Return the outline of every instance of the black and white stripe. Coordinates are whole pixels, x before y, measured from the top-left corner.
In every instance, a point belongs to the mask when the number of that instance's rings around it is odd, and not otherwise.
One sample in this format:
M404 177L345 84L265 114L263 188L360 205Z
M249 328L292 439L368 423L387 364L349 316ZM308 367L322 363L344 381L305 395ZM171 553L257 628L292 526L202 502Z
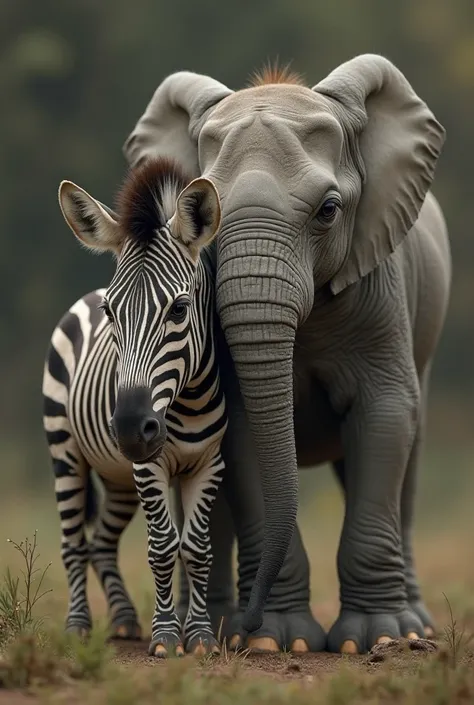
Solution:
M133 639L141 634L136 614L117 566L117 543L141 501L147 520L149 561L157 588L150 652L164 656L172 647L179 652L183 637L186 650L193 651L202 642L207 650L216 648L206 607L206 592L211 560L209 517L224 466L219 450L227 421L214 346L214 303L213 276L201 257L195 260L170 230L169 222L151 235L145 244L130 236L123 244L115 274L108 289L94 291L76 302L61 320L53 333L44 371L44 426L53 462L57 502L61 520L63 561L67 572L70 594L67 629L86 632L92 624L86 594L86 571L89 558L105 590L114 635ZM149 388L154 412L166 414L166 440L158 459L133 465L121 454L111 437L109 426L119 389ZM191 583L189 611L182 629L173 604L172 575L179 552ZM91 518L87 501L91 467L100 476L106 493L89 542L86 537L85 526ZM173 476L179 476L184 514L184 527L180 538L170 512L169 485ZM179 189L170 194L170 180L155 206L171 218L169 203L175 203ZM169 317L170 309L183 299L189 303L182 321Z

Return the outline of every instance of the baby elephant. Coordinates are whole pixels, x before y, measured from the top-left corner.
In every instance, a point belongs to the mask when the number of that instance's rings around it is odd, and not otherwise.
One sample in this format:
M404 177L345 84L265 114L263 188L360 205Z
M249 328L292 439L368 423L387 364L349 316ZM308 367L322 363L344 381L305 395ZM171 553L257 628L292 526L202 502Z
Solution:
M118 264L108 289L92 292L74 304L59 323L52 336L44 373L44 425L53 462L56 495L61 520L63 560L69 581L68 630L83 633L90 629L91 621L86 592L86 574L89 557L103 587L109 607L113 635L120 638L139 638L141 631L117 564L118 541L140 502L145 512L148 532L148 556L157 589L149 653L156 656L215 653L220 651L211 627L206 605L208 578L212 559L209 532L210 513L224 469L220 445L227 426L225 401L220 382L213 335L214 317L214 279L202 249L214 239L221 221L219 197L211 181L201 178L190 183L174 162L156 158L130 173L118 197L118 216L71 182L61 182L59 199L63 215L78 239L90 250L113 252ZM190 603L183 630L173 602L172 577L179 550L190 586ZM91 541L87 542L84 528L90 516L87 501L91 467L101 476L106 496L98 516ZM174 476L179 476L185 523L180 537L171 517L169 496L170 482Z

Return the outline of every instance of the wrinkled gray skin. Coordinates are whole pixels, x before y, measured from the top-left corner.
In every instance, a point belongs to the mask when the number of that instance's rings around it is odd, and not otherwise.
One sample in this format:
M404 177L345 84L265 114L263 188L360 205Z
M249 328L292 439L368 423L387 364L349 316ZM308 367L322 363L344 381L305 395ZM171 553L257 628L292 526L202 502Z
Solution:
M183 72L165 78L124 147L131 165L156 154L173 156L195 176L201 174L215 182L222 200L223 222L217 243L217 311L230 354L222 347L222 361L231 416L225 452L228 496L239 544L239 617L254 646L269 645L317 650L325 647L325 636L309 613L308 564L296 525L298 468L331 461L345 492L346 510L337 561L340 584L341 611L327 638L330 651L365 651L382 638L422 634L432 624L420 598L412 563L411 532L416 470L424 420L429 370L444 320L450 285L450 254L443 216L429 189L444 140L444 130L401 73L382 56L363 55L343 64L312 89L296 85L264 85L234 92L209 77ZM215 582L210 601L231 602L229 569L231 532L224 506L216 508Z

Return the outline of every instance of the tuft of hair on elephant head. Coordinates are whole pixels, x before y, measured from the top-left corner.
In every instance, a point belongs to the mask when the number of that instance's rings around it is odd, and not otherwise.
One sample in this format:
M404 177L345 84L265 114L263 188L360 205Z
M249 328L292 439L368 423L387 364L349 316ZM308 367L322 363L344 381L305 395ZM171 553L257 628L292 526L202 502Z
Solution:
M174 157L196 176L202 175L214 181L222 201L222 225L217 244L217 310L236 368L260 464L265 510L265 541L260 563L243 624L249 632L260 628L264 605L286 555L296 520L298 479L293 416L293 358L295 334L311 313L318 291L337 295L370 273L397 248L417 219L431 183L444 139L444 130L402 74L387 58L369 54L349 59L311 89L290 77L286 83L262 80L235 92L210 77L187 72L177 72L162 81L123 149L131 166L156 155Z

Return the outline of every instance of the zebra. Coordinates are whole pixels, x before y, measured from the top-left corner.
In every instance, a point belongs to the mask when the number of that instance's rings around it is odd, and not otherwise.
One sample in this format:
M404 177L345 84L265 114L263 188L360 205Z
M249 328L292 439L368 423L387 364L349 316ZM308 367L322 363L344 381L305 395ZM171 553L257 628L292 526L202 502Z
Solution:
M86 576L89 559L101 583L108 604L112 637L141 639L141 627L117 565L118 540L140 504L145 512L148 538L148 559L155 582L155 605L149 654L156 656L220 653L206 607L207 584L212 560L209 527L210 511L225 469L220 446L227 427L227 414L215 351L214 277L203 255L219 229L221 217L219 198L213 183L203 178L189 180L175 162L159 157L129 172L117 198L117 213L91 197L86 191L69 181L61 182L58 198L64 218L80 242L93 252L112 251L118 263L109 287L93 291L76 302L63 317L53 332L45 363L43 380L44 424L55 477L55 490L61 525L61 553L68 580L69 604L65 629L82 635L90 632L91 620L86 591ZM172 578L178 554L186 571L190 590L188 613L182 626L173 603ZM169 490L175 476L180 484L184 521L180 538L170 511ZM105 495L90 541L85 531L94 514L91 469L101 478Z

